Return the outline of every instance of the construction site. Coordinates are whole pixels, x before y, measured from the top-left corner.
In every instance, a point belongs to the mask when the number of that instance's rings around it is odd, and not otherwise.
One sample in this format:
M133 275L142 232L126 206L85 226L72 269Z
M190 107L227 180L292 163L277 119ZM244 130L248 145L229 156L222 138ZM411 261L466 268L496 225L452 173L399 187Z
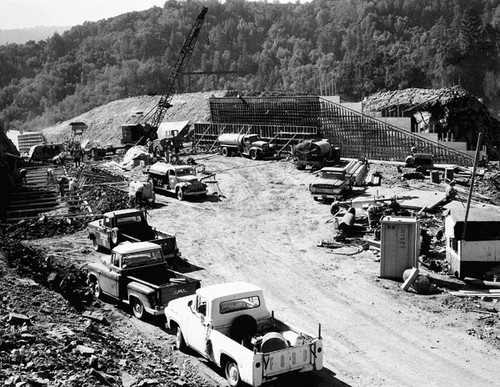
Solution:
M177 87L191 55L207 9L203 8L173 64L164 95L133 97L104 105L69 120L33 133L0 133L0 380L4 386L243 386L333 386L498 385L496 369L500 352L500 251L499 244L500 124L481 101L459 86L434 90L410 89L376 94L357 102L345 102L338 96L257 94L229 91L177 94Z
M323 370L280 379L270 385L313 386L495 384L494 368L500 348L497 281L500 270L496 249L498 162L487 160L484 148L467 150L404 127L404 117L395 118L399 123L327 97L228 96L218 93L174 96L168 115L170 123L189 121L189 129L179 150L157 155L144 144L122 149L120 123L126 119L112 114L118 102L43 131L46 138L55 143L97 141L117 147L114 152L95 153L84 150L79 164L69 153L64 161L50 159L31 162L2 134L2 236L1 297L2 334L0 348L4 385L110 385L114 386L181 385L225 385L224 375L195 353L175 351L175 335L165 327L161 317L138 320L124 303L96 299L87 280L87 265L110 253L94 249L86 225L112 211L134 208L147 210L149 224L176 237L180 256L171 264L176 270L201 281L202 286L242 279L262 286L274 314L310 331L320 322L325 350ZM135 187L151 183L150 168L157 163L166 164L167 157L173 165L190 165L206 188L204 196L188 198L154 188L154 200L137 201ZM321 168L346 170L352 184L335 198L319 196L313 201L313 190ZM299 169L295 149L302 143L325 139L340 152L339 157ZM222 134L237 136L257 135L256 150L269 145L273 155L245 155L246 147L223 150ZM407 163L413 147L425 154L433 154L432 165L418 166ZM126 101L128 112L158 105L154 97ZM404 227L397 246L393 246L390 230ZM71 122L85 122L86 128L75 135ZM463 239L465 210L469 209L466 234ZM110 130L107 117L118 119Z

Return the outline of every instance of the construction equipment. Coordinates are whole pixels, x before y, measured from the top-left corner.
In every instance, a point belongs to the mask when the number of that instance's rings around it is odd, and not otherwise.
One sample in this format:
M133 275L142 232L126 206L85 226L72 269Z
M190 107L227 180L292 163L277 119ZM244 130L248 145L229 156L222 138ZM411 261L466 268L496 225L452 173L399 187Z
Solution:
M306 140L299 143L293 148L293 159L295 165L298 170L304 170L308 165L313 169L319 169L328 166L332 166L340 162L340 148L332 146L328 139L318 139L314 140Z
M160 124L163 120L167 111L172 105L170 103L177 89L179 81L190 59L205 17L208 7L203 7L183 45L178 56L167 81L166 88L166 92L160 99L155 109L144 116L140 115L135 125L122 125L122 132L128 135L122 139L122 144L127 145L124 141L128 141L135 138L129 135L132 129L140 134L140 138L134 145L145 145L148 139L153 140L157 138L157 131Z
M262 159L269 157L273 157L275 154L274 146L266 141L264 141L256 134L225 133L220 135L217 140L219 149L219 153L226 157L227 157L234 153L249 157L253 160Z

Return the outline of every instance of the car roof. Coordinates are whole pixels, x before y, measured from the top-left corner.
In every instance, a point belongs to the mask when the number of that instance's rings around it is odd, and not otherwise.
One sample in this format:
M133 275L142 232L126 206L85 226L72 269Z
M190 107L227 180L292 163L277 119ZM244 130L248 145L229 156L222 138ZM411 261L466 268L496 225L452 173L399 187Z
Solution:
M197 290L197 293L204 298L208 300L213 300L219 298L227 298L233 296L241 295L244 297L246 293L251 293L262 292L262 288L256 285L246 282L229 282L225 283L217 284L213 285L205 286Z
M161 246L157 244L150 242L136 242L132 243L124 243L116 246L112 251L120 254L129 253L133 253L142 251L147 250L156 250L160 249L161 251Z
M112 216L116 216L125 215L133 213L142 213L142 210L134 209L122 209L120 210L112 211L104 213L103 215L108 217Z

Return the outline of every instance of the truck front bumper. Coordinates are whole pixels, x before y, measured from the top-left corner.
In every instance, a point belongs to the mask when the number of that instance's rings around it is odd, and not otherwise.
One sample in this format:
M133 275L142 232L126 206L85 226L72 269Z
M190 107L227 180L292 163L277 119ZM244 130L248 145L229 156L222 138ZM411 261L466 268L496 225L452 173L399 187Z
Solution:
M311 195L313 196L313 198L317 200L334 199L332 200L340 199L344 196L341 194L331 194L319 193L315 193Z
M154 308L144 307L145 311L149 314L155 316L163 315L164 313L164 307L160 307L159 309Z
M205 195L207 194L207 190L202 190L204 191L184 191L184 195L187 196L200 196Z

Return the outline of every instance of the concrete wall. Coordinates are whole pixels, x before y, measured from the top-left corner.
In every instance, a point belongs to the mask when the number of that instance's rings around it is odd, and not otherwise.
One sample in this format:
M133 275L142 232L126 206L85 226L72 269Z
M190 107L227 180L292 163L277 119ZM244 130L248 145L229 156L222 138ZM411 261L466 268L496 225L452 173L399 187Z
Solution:
M362 102L357 102L355 103L341 103L341 105L347 108L361 113L362 111L363 113L363 106Z
M411 131L411 119L408 117L375 117L379 120L409 132Z

